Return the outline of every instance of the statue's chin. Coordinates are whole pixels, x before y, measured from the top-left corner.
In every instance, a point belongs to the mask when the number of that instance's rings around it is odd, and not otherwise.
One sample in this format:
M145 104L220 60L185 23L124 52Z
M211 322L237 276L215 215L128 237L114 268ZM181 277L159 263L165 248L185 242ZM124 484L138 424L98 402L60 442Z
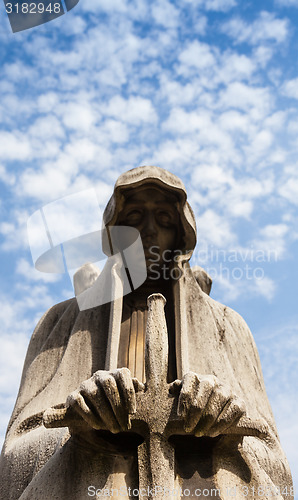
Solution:
M152 261L148 260L146 260L147 274L147 278L152 281L157 280L168 280L170 276L170 267L169 263L161 262L156 262L156 260Z

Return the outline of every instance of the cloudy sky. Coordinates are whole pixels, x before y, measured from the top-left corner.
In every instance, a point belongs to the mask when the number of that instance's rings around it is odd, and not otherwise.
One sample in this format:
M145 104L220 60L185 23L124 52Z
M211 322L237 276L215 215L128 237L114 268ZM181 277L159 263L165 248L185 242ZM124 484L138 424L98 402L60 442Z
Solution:
M0 96L0 175L1 327L0 372L1 414L0 424L2 440L16 396L24 357L29 339L37 320L48 307L74 294L68 276L44 274L34 270L27 235L27 220L32 213L47 203L91 187L95 188L101 208L105 206L117 176L128 169L145 164L154 164L170 170L182 178L187 188L198 226L198 246L192 262L206 267L214 280L212 296L241 313L252 330L260 353L267 390L275 415L280 436L298 485L298 410L297 385L298 363L297 259L298 241L298 62L298 0L269 0L245 2L234 0L83 0L68 14L39 27L13 34L3 4L0 18L1 66Z

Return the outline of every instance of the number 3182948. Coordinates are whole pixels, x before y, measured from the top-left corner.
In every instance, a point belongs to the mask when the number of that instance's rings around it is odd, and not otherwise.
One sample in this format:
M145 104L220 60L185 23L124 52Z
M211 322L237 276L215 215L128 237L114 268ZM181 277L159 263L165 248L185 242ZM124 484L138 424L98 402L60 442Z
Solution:
M19 14L40 14L44 13L53 14L51 13L58 14L61 12L61 4L57 2L58 3L49 3L46 7L43 2L37 3L32 3L34 2L26 3L16 2L15 4L9 3L6 4L6 11L8 15L14 13Z

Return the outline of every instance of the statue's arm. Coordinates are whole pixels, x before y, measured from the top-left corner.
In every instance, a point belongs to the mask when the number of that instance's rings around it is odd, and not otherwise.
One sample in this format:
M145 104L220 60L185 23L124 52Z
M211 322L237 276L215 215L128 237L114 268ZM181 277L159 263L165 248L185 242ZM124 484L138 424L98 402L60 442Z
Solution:
M251 332L243 318L233 311L228 309L228 319L230 320L232 328L236 328L240 335L238 353L242 351L242 358L248 372L244 378L242 384L244 390L242 396L246 404L246 413L253 419L261 419L265 421L267 425L268 432L263 438L249 437L245 437L241 445L241 450L246 460L261 478L259 482L265 486L268 484L270 490L276 488L276 493L280 492L281 498L290 499L293 495L293 486L290 468L286 457L280 442L276 425L270 404L267 395L259 356L257 348ZM241 368L242 361L240 357L238 364ZM245 390L246 383L249 390Z
M40 320L33 333L29 344L24 364L19 391L15 405L8 427L0 459L0 474L2 479L0 483L0 499L13 500L18 498L23 490L33 477L48 460L65 437L68 429L46 429L42 424L42 413L48 406L46 401L42 399L42 393L47 384L51 379L59 362L63 348L63 342L60 335L60 345L55 345L55 333L60 327L59 323L73 304L72 300L56 305L47 311Z
M179 390L178 411L184 420L185 424L185 430L199 437L204 436L212 437L221 436L217 448L218 452L217 456L226 456L225 462L219 461L221 469L230 460L232 455L240 453L244 460L257 478L256 483L285 491L284 498L290 498L292 483L290 468L280 443L274 419L265 388L259 355L252 335L246 323L237 313L210 300L212 310L220 335L220 340L217 345L222 355L220 365L215 357L212 373L206 374L191 372L184 375L182 381L178 381L173 384L173 390ZM246 437L234 431L245 419L249 419L252 428L264 426L266 431L258 437L249 436L249 430Z

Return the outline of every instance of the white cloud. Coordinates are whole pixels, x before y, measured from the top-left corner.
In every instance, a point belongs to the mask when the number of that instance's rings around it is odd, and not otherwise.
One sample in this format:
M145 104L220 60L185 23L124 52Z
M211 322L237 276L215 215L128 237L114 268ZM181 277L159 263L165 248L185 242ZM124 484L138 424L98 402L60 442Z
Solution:
M291 177L283 181L280 187L279 186L279 191L280 195L286 199L288 201L294 204L294 205L298 205L298 176L291 176Z
M274 136L270 131L266 130L260 130L254 137L251 143L248 148L245 148L249 155L251 162L255 162L260 156L264 156L271 147L274 140Z
M16 266L16 273L23 277L26 281L31 282L39 282L37 281L48 283L54 283L60 280L61 275L52 274L44 273L37 271L34 267L32 262L29 263L25 258L22 258L17 261Z
M22 248L28 248L28 242L26 226L28 215L27 210L15 210L10 213L10 220L4 221L0 224L0 233L3 237L3 241L1 244L1 249L5 252Z
M254 113L253 118L258 119L264 118L270 112L273 107L274 102L269 88L252 86L237 81L230 84L220 93L219 100L220 107L229 108L246 111L253 109Z
M282 86L281 90L283 94L290 98L298 99L298 78L295 78L284 82Z
M80 35L82 36L87 27L87 23L86 22L79 14L77 16L73 11L71 15L68 15L64 16L63 21L63 29L67 35L68 36L74 35L78 36Z
M194 169L192 176L192 183L200 188L204 190L212 187L212 189L218 185L221 189L226 185L231 185L234 181L232 171L228 169L224 169L218 165L205 165L203 164L198 167Z
M194 81L188 82L184 85L179 82L174 80L170 80L166 75L161 75L160 80L160 91L163 99L166 99L171 107L175 107L194 104L199 96L203 90L201 85L197 78Z
M236 236L233 232L231 228L230 223L226 218L220 215L210 208L203 213L199 216L198 221L198 229L199 233L203 235L204 239L210 244L220 248L225 248L235 244L236 240Z
M273 192L274 186L272 178L268 177L259 180L248 176L237 180L232 169L224 166L210 163L211 164L202 164L194 169L191 180L193 187L196 191L198 206L216 206L219 212L225 216L229 221L231 218L250 218L255 207L255 201L258 199L264 199Z
M203 165L196 168L192 177L193 183L199 192L202 192L201 205L213 206L217 206L221 214L224 209L224 218L229 219L232 217L240 218L242 217L247 218L251 215L253 208L253 194L249 189L245 189L243 183L237 183L233 175L232 171L217 165ZM221 247L225 243L221 241Z
M197 0L196 3L200 8L205 9L208 11L219 11L226 12L237 5L237 0ZM189 3L193 2L193 0L185 0Z
M284 127L288 119L288 115L286 111L279 110L281 111L277 111L266 118L264 122L264 129L268 128L269 129L273 132L277 132L281 131Z
M30 158L31 154L31 146L27 138L23 134L18 131L10 132L0 131L0 160L7 160L11 161L16 160L26 160Z
M265 67L272 58L274 54L273 48L265 45L258 45L260 46L256 46L253 53L253 57L254 61L262 67Z
M86 103L68 103L64 106L63 110L61 106L59 111L63 113L62 116L63 122L66 127L70 129L76 130L80 130L84 131L88 133L89 129L92 127L96 120L96 116L89 103L85 102Z
M38 97L37 100L37 104L40 111L40 113L46 113L48 114L53 112L57 107L60 101L60 97L58 93L53 91L52 91L44 93L43 91Z
M282 19L276 18L274 14L263 10L260 14L258 19L251 23L245 21L239 17L235 17L223 24L222 31L229 36L234 39L236 43L241 43L246 42L255 45L267 41L272 41L277 43L281 43L285 41L289 34L289 21L286 19Z
M67 173L58 170L53 166L36 171L33 169L28 169L21 175L19 187L20 192L27 197L37 198L46 202L49 200L49 196L53 199L63 196L69 190L71 179Z
M271 279L263 274L262 270L257 266L248 264L236 263L232 265L225 262L212 262L204 263L204 268L212 278L214 287L216 286L216 300L226 304L233 304L241 297L246 299L258 297L264 299L270 303L275 295L277 287L275 282Z
M237 5L237 1L235 0L207 0L205 6L206 9L209 10L220 11L224 11L224 12L229 10Z
M268 300L268 301L272 301L275 295L277 287L276 283L270 278L266 276L262 277L260 272L260 278L254 280L253 292L255 292L257 296L262 296Z
M167 0L157 0L156 2L152 2L152 14L155 21L159 24L165 27L170 28L177 28L179 21L179 10L172 4Z
M276 421L282 445L285 451L290 464L294 481L294 485L298 480L297 467L298 455L297 440L292 436L296 436L298 431L298 425L296 416L298 409L298 402L296 394L294 380L297 380L298 355L297 342L297 324L292 324L285 321L281 328L273 328L267 329L258 334L258 344L267 391Z
M32 66L26 65L22 62L18 61L10 64L4 64L3 71L6 77L13 82L16 83L33 80L37 78L38 72Z
M178 175L181 170L182 165L187 165L189 170L189 165L193 165L196 160L200 147L197 141L187 138L183 139L179 137L179 139L167 140L163 141L159 147L155 151L148 153L142 157L140 164L146 165L151 164L155 164L172 171Z
M297 0L275 0L275 3L281 6L286 7L298 7Z
M13 186L14 185L16 180L16 176L12 173L7 172L7 171L4 166L0 164L0 180L9 186Z
M255 131L255 126L250 120L248 115L237 110L231 110L223 113L219 116L219 122L223 129L228 131L235 132L250 133L251 129Z
M105 133L108 136L107 140L109 140L113 143L125 143L128 141L129 137L129 130L127 126L121 122L117 120L113 119L107 119L103 124L100 132L102 137Z
M64 156L69 159L70 168L67 173L73 177L79 170L73 166L80 166L80 170L84 169L88 170L91 163L91 168L94 168L94 164L97 164L97 168L101 170L110 166L112 161L112 156L108 148L108 144L101 144L103 138L98 130L99 134L97 144L95 140L91 141L89 138L79 139L75 139L68 143L62 156ZM63 169L62 163L63 159L59 159L60 169Z
M166 122L162 125L166 131L170 131L174 134L178 133L183 134L190 134L191 136L195 136L197 142L200 147L211 145L216 145L223 150L233 151L233 144L230 135L218 126L215 119L210 112L204 110L198 111L187 112L180 108L174 108Z
M85 10L93 12L98 12L98 10L102 10L106 12L113 12L111 13L120 12L126 12L128 8L128 6L126 0L102 0L98 6L93 0L86 0L86 1L82 3L84 4L82 8Z
M282 237L287 233L289 229L287 225L283 224L279 224L273 225L275 224L271 224L266 226L261 231L264 236L270 239L274 238L273 239Z
M49 114L45 117L43 116L36 119L30 127L28 131L29 135L33 138L43 142L43 146L45 141L53 138L61 140L65 138L65 130L61 123L57 118L58 117Z
M275 260L279 259L284 258L287 248L287 238L289 231L289 226L284 223L279 224L269 224L260 229L259 230L259 237L255 238L253 242L254 247L270 254L275 257Z
M221 66L218 77L221 82L227 83L233 81L248 80L252 76L256 69L256 65L254 61L250 58L243 54L232 53L228 51L223 54L221 58Z
M157 115L151 101L142 97L138 96L132 96L128 99L125 99L119 96L116 96L111 99L107 105L102 108L105 113L109 116L116 118L121 119L121 121L129 123L135 126L139 125L142 123L148 123L155 124L157 120Z
M200 42L196 40L190 43L187 48L182 51L179 56L179 60L181 64L177 72L185 76L189 76L193 69L200 70L208 68L212 68L216 62L214 51L208 44Z

